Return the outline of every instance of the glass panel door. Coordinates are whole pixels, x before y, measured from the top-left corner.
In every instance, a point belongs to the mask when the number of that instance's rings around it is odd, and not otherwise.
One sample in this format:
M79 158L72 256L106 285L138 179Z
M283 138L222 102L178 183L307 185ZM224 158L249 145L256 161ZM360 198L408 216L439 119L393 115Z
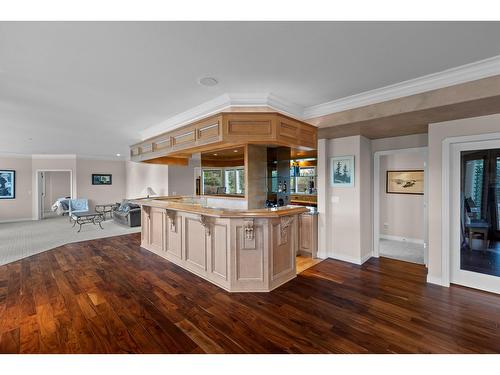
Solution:
M500 149L484 150L461 151L460 155L461 163L460 167L461 173L461 211L460 230L461 236L459 270L500 277L500 223L499 219L500 213Z

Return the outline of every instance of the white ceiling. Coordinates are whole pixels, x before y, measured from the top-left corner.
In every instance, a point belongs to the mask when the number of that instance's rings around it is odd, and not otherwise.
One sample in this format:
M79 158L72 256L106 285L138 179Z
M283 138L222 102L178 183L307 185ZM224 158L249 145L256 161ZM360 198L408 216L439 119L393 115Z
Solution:
M268 93L302 107L308 107L480 60L500 54L500 22L457 22L421 23L283 22L0 22L0 153L58 153L111 157L118 153L128 155L128 145L140 140L145 130L161 123L175 115L227 93L247 94ZM214 76L220 83L214 87L202 87L196 82L203 76Z

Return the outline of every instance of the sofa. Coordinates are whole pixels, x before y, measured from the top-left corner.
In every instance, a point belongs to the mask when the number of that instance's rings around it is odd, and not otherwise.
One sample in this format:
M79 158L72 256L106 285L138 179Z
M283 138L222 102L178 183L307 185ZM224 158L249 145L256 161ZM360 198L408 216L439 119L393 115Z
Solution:
M119 207L113 212L113 220L119 224L126 225L130 227L136 227L141 225L141 207L138 205L132 203L127 200L123 200Z

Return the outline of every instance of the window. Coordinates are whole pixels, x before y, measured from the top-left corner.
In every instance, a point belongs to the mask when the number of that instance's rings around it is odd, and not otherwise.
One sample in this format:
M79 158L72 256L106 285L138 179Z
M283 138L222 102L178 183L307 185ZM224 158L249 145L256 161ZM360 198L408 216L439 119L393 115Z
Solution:
M214 169L203 169L202 176L203 194L245 194L245 177L244 168L238 167L240 168Z
M475 160L469 160L465 162L465 198L469 198L468 202L470 213L470 217L474 219L481 219L483 201L482 197L483 193L484 169L484 159L477 159Z
M278 179L277 170L272 170L271 175L271 192L272 192L276 193L278 189Z
M222 170L218 169L205 169L202 174L203 194L217 194L219 187L223 186L223 179Z
M314 181L315 173L315 167L301 167L300 170L299 177L296 177L296 192L304 192L308 191L309 188L314 188L314 186L315 185L311 186L311 181Z
M227 194L245 194L244 186L245 188L245 177L243 168L236 169L225 169L225 186Z
M314 189L315 185L314 183L316 175L316 167L312 166L306 167L299 167L298 170L292 166L290 173L291 177L290 181L292 192L301 193L308 192L308 189Z
M460 171L461 179L461 221L459 225L460 234L460 269L500 277L500 269L498 265L498 250L500 246L500 149L461 151L461 167Z

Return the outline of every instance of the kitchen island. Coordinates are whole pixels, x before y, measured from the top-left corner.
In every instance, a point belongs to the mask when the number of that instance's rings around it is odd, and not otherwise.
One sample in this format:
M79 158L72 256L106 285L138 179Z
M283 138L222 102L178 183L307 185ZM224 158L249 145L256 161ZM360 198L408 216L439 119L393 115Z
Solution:
M229 205L198 196L187 197L165 197L142 199L133 202L141 206L142 214L142 227L141 246L146 249L209 281L230 292L265 292L270 291L296 277L296 266L295 259L298 246L298 216L309 210L305 207L289 206L274 208L251 209L239 208L232 201Z

